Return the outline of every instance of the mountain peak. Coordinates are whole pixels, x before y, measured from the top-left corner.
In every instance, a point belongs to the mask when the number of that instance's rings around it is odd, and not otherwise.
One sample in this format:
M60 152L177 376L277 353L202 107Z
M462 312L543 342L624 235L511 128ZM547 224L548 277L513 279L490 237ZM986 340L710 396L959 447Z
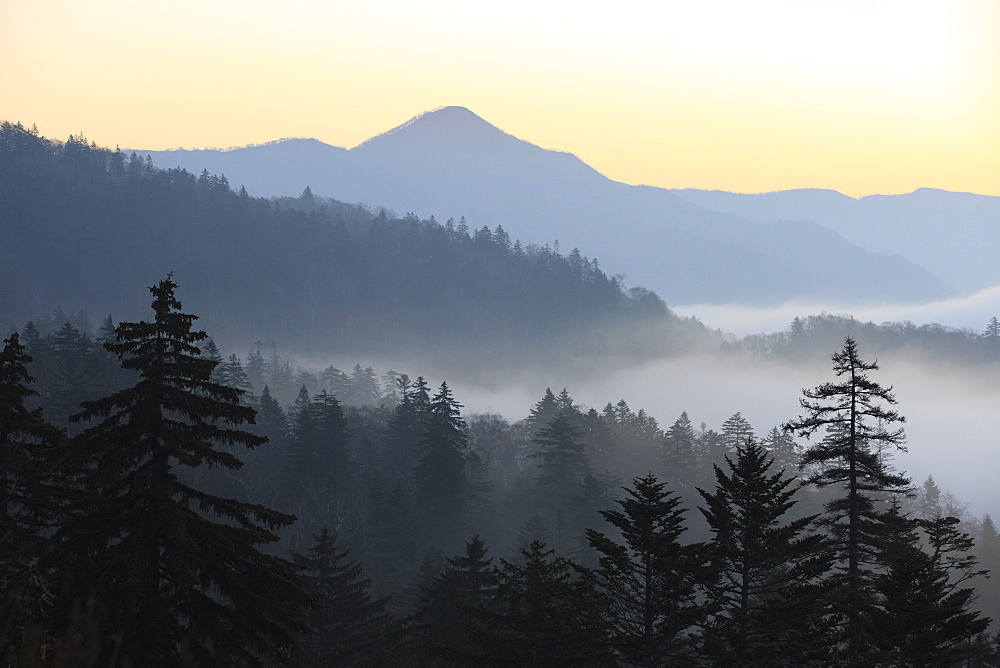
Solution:
M387 147L435 150L488 143L521 141L497 128L467 108L460 106L443 106L416 116L401 124L354 147L352 151L367 152Z

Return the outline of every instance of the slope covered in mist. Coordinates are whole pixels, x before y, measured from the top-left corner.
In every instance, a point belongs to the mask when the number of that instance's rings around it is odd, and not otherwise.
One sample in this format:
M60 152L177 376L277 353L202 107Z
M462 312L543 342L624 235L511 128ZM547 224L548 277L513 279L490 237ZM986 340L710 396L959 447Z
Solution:
M513 235L535 243L558 241L565 247L581 247L634 282L649 286L671 303L779 303L795 297L847 301L918 301L950 295L952 289L922 268L902 257L867 253L835 232L814 224L761 223L699 207L664 189L623 184L608 179L572 155L544 149L506 134L463 107L446 107L421 116L347 151L312 140L297 139L227 151L140 151L157 165L223 174L256 195L297 195L308 185L316 194L439 218L465 216L473 227L502 225Z

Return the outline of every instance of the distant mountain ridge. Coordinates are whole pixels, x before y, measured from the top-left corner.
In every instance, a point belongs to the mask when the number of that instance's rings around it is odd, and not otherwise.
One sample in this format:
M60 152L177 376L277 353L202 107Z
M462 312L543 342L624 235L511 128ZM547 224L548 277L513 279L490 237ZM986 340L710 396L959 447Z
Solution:
M832 190L804 189L757 194L742 194L719 191L686 189L671 191L694 204L757 221L813 221L850 239L866 250L881 253L898 253L916 262L963 292L971 292L1000 284L1000 197L948 191L930 188L921 188L907 194L893 195L873 195L855 199Z
M952 287L904 257L868 253L835 232L813 223L761 222L703 207L670 190L613 182L571 154L543 149L502 131L463 107L445 107L418 116L349 150L313 140L297 139L234 150L140 151L161 168L182 167L190 171L224 174L234 186L244 185L252 195L299 195L307 185L318 195L442 219L465 216L473 228L502 225L513 236L538 244L558 240L565 250L576 246L611 270L625 274L629 283L650 286L670 304L706 302L780 303L791 298L865 302L926 300L954 295Z

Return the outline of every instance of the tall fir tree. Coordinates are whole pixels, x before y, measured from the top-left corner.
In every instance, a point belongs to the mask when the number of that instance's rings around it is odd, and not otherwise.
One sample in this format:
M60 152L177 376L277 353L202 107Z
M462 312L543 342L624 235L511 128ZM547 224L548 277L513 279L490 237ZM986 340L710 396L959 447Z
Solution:
M748 439L754 436L752 427L747 419L742 416L740 412L737 412L724 421L721 428L721 435L725 449L729 453L735 453L737 448L747 443ZM715 462L721 466L725 462Z
M290 505L309 491L316 492L326 482L317 477L319 453L318 427L310 396L307 388L303 384L289 412L290 416L289 442L287 458L284 462L283 500Z
M942 516L942 497L941 490L935 482L932 475L928 476L917 491L914 502L917 518L927 520Z
M591 573L562 557L558 557L541 542L534 541L515 563L504 560L495 572L496 595L491 608L481 608L472 620L468 665L515 667L520 666L612 666L614 662L609 643L610 632L604 611L607 603Z
M544 427L538 431L532 440L537 449L532 456L539 461L537 483L540 494L539 504L545 509L554 529L554 547L557 554L564 556L571 545L574 537L571 524L574 513L573 505L581 483L589 471L585 447L575 423L581 415L572 408L560 408Z
M667 431L663 441L663 466L665 479L670 480L677 490L694 488L700 481L696 480L697 467L695 447L695 432L687 413L683 412Z
M559 410L558 402L550 387L546 389L542 398L534 405L530 411L526 421L530 428L533 435L543 429L556 414Z
M976 560L970 553L972 540L956 528L958 519L940 517L930 520L912 520L902 515L894 502L883 518L883 545L878 555L880 570L873 578L873 587L880 597L880 603L873 613L870 623L877 632L872 634L872 642L881 652L880 660L891 665L923 666L952 665L972 660L971 654L982 652L983 648L973 646L974 639L989 627L990 621L971 608L976 592L961 584L979 573L975 572ZM927 548L921 548L920 528L927 536Z
M872 659L866 653L872 646L872 629L866 622L876 604L872 591L872 569L879 551L885 499L888 494L905 492L909 485L908 478L892 471L886 461L887 450L903 449L904 431L897 424L906 420L894 410L884 406L897 403L890 387L885 388L869 378L868 372L879 369L877 363L867 363L861 359L856 342L848 336L839 352L832 354L833 370L840 381L825 383L811 390L805 389L800 404L807 414L784 425L785 429L809 437L821 429L826 429L826 438L807 449L803 457L803 466L812 470L808 481L822 487L831 486L841 493L826 504L823 521L829 532L838 565L834 572L840 597L836 605L846 642L846 660L849 666L863 665Z
M315 469L311 475L324 483L330 481L336 486L341 486L347 481L349 474L348 444L350 439L350 431L342 408L336 397L322 390L312 398L310 410L315 431L315 450L316 454Z
M305 577L307 591L312 595L315 604L306 617L311 630L302 636L301 644L303 665L320 667L357 665L366 661L377 662L390 621L386 608L389 597L372 598L369 592L371 580L362 578L362 565L349 560L346 550L338 550L337 537L325 527L313 536L314 542L304 555L296 555L295 561Z
M413 472L416 508L424 536L431 544L447 549L453 546L459 538L463 526L469 481L466 471L468 440L464 430L465 424L460 414L461 405L454 399L446 382L442 382L438 392L431 401L424 434L419 443L420 452L418 461Z
M235 354L231 354L227 360L220 362L216 368L216 381L220 384L239 389L245 393L241 396L241 401L253 405L255 404L255 398L253 394L253 386L249 376L240 359Z
M489 550L478 533L466 542L464 553L447 558L443 571L423 588L416 603L416 609L411 618L411 627L419 638L418 644L422 646L422 653L429 659L431 655L437 655L451 661L460 661L469 655L468 635L471 618L476 608L489 605L496 592L493 576L492 558L487 556Z
M411 384L404 375L400 380L400 401L393 409L388 422L384 448L381 454L381 467L384 477L391 483L398 481L408 487L411 482L411 475L418 459L420 448L419 444L424 432L430 411L430 399L427 384L423 377L419 377Z
M263 388L266 384L266 380L267 362L264 357L261 350L262 346L261 342L256 342L248 354L247 359L246 370L250 383L253 388Z
M29 627L41 623L47 582L39 565L47 546L45 536L59 508L54 505L58 481L53 479L53 451L64 442L64 434L46 421L40 408L30 410L25 403L38 394L30 385L33 381L27 369L32 360L19 341L19 333L13 333L5 342L0 357L0 663L16 665L19 642Z
M714 574L706 587L714 616L705 638L706 651L719 665L740 666L762 665L769 662L803 664L823 658L816 652L823 644L822 612L818 605L821 578L831 566L831 559L824 549L823 538L810 530L815 516L793 519L786 516L796 503L795 495L800 486L773 465L773 461L759 444L751 439L736 449L735 459L727 459L727 470L715 466L716 487L713 493L698 489L706 505L700 509L712 533L707 554Z
M788 431L775 425L763 439L762 444L768 455L772 459L775 470L784 472L786 476L795 477L800 473L798 468L802 454L802 449Z
M682 545L681 538L686 530L679 498L649 473L646 477L633 479L632 488L625 489L627 496L616 501L621 510L603 510L602 515L620 534L621 542L593 529L587 531L591 544L600 554L599 582L609 601L608 613L613 623L613 645L625 664L646 667L681 664L692 661L696 651L689 635L705 612L698 600L696 586L701 558L699 545Z
M73 460L82 490L76 511L56 534L55 559L63 622L67 620L72 602L95 597L95 618L106 641L102 645L103 663L115 653L145 666L178 666L183 650L204 664L258 664L279 659L301 623L301 608L307 599L293 563L261 551L260 546L277 541L274 531L291 523L294 518L260 506L213 496L182 482L183 471L206 465L239 469L242 461L219 445L256 447L265 440L240 428L253 420L254 410L239 403L241 391L211 381L215 363L202 357L196 344L206 338L205 332L191 330L196 317L182 312L171 276L152 287L154 319L150 322L119 323L115 342L105 346L139 377L135 385L86 404L75 419L89 424L73 442Z

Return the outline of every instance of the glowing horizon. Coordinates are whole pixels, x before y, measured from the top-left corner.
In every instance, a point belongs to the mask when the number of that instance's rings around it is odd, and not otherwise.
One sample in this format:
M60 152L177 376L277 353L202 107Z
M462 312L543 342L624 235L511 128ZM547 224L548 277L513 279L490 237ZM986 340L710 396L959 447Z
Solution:
M462 105L508 133L545 148L570 152L612 179L636 184L759 192L809 187L834 189L853 196L909 192L922 186L1000 196L1000 39L1000 4L986 0L954 2L843 2L833 8L791 1L625 4L612 15L604 4L584 3L569 13L560 5L525 1L471 5L452 0L417 6L390 0L359 7L294 0L277 7L259 0L240 3L161 2L9 0L0 29L0 55L9 66L0 71L0 119L37 125L43 135L61 139L80 133L101 145L148 149L234 147L300 135L348 148L438 106Z

